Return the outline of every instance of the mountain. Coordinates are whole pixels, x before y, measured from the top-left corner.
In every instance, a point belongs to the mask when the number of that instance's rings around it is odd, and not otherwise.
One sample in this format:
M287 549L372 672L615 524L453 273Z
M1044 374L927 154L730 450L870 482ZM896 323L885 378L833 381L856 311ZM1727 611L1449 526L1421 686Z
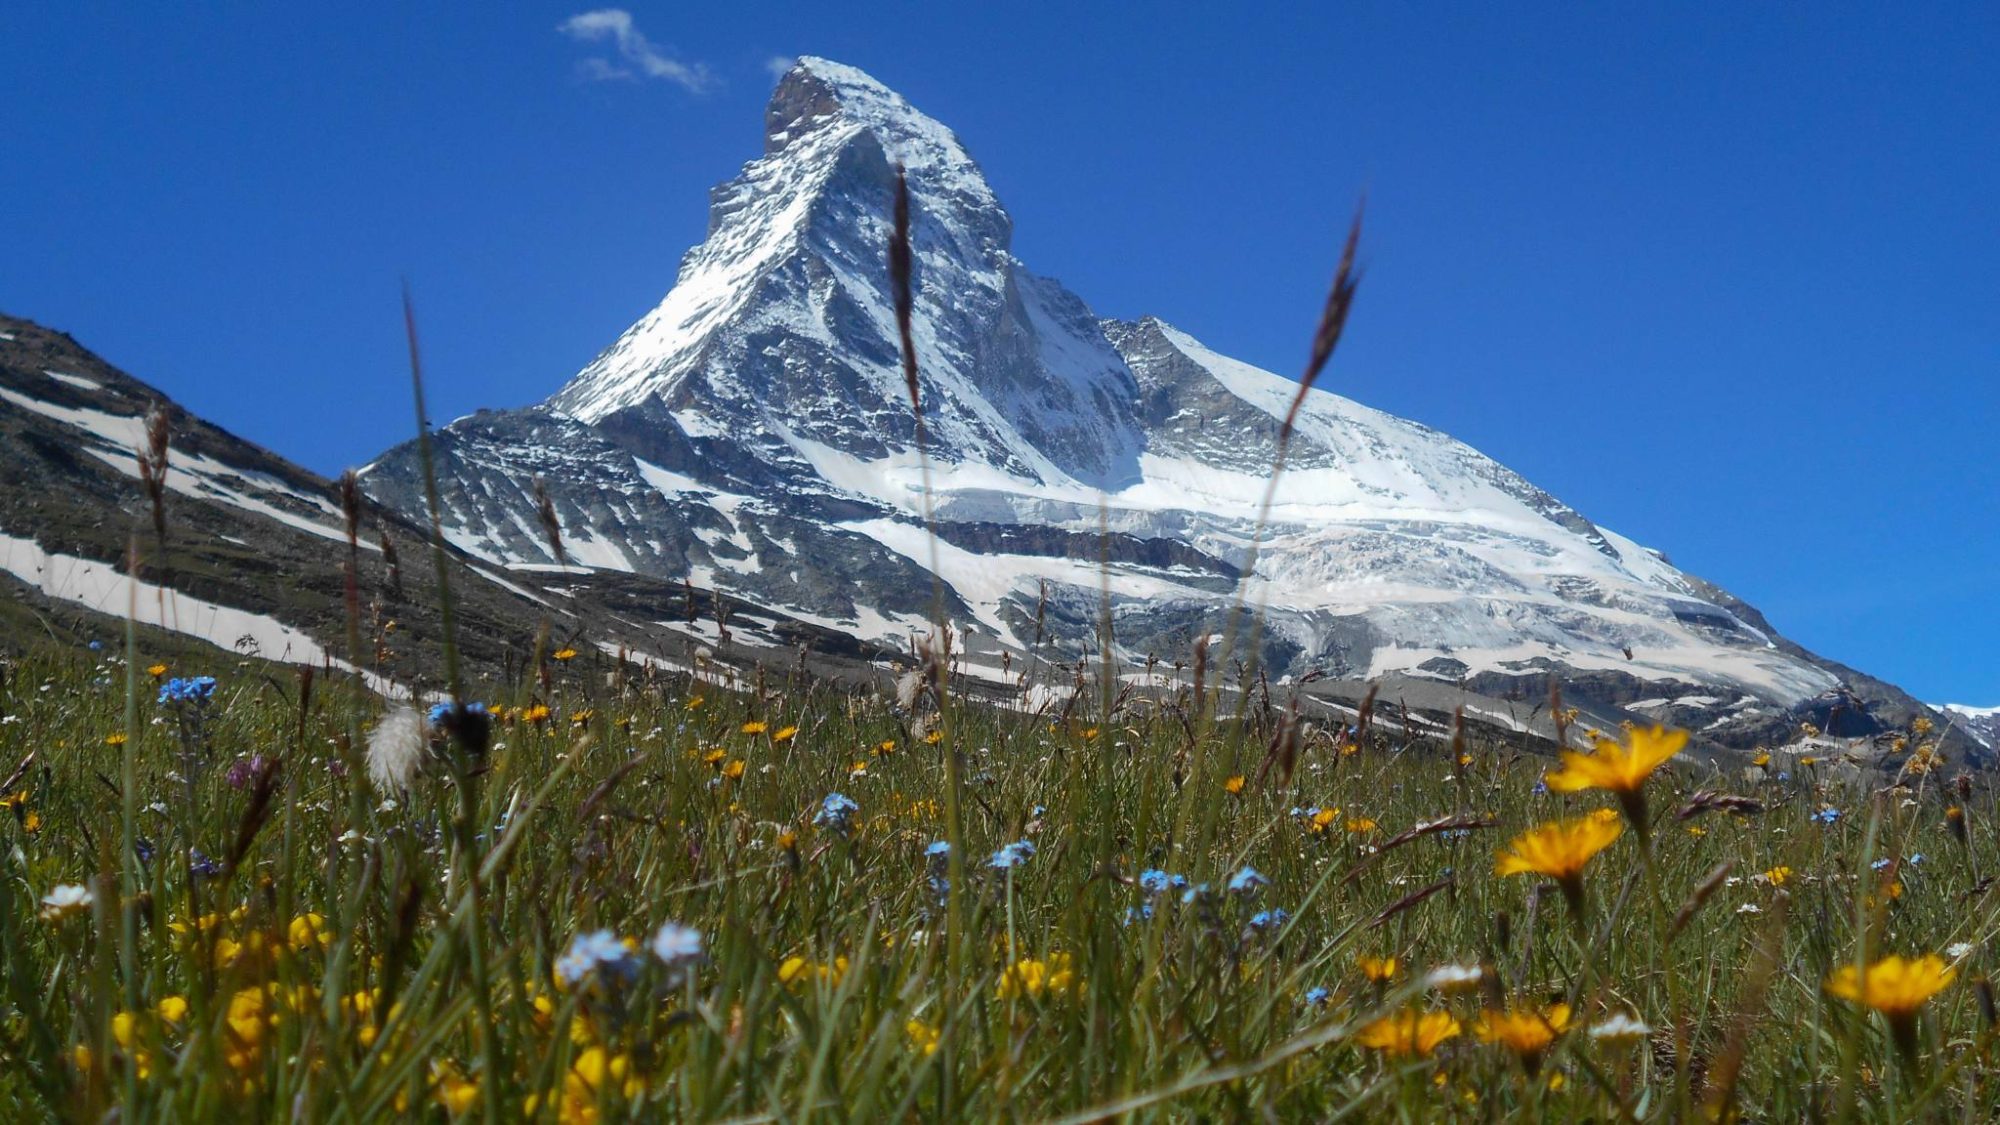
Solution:
M890 645L907 642L939 601L961 631L967 671L1013 689L1054 662L1095 651L1106 600L1120 657L1185 661L1198 638L1223 633L1240 587L1262 612L1265 664L1295 682L1378 683L1518 724L1554 681L1610 719L1674 721L1721 747L1784 741L1807 719L1866 736L1926 711L1905 693L1800 650L1742 601L1590 519L1483 454L1437 431L1316 389L1307 397L1268 524L1258 514L1294 382L1216 353L1168 322L1102 320L1057 281L1034 274L1011 252L1012 221L957 136L865 73L824 59L804 58L780 80L767 110L763 153L710 195L708 237L686 255L668 295L542 405L481 412L439 430L436 443L449 538L466 553L520 576L561 564L540 531L538 487L559 517L568 562L592 571L579 588L626 574L724 592L766 613ZM928 437L921 454L901 371L886 256L896 167L907 168L916 263L914 332ZM369 496L412 517L423 510L415 447L402 445L363 471Z
M149 385L115 368L63 334L15 317L0 316L0 476L9 482L0 495L0 653L15 653L50 639L70 646L90 639L119 647L128 611L139 620L148 657L186 655L188 668L217 668L220 655L354 670L347 638L346 521L337 486L186 411ZM438 688L442 631L435 572L423 523L364 503L359 540L358 598L363 628L362 672L385 692ZM558 640L585 634L609 647L647 644L649 632L625 625L604 598L580 599L511 578L489 563L452 551L449 566L459 645L476 676L523 666L544 623ZM148 439L147 416L157 408L168 438L163 550L140 474L138 452ZM136 586L127 559L134 545L140 560Z

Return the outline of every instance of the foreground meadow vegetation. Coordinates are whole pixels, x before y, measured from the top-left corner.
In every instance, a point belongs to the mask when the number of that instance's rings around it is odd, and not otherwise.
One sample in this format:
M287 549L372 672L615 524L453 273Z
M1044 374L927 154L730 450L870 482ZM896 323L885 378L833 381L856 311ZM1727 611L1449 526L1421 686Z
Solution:
M650 674L568 649L548 654L540 675L480 707L397 708L342 682L234 666L168 668L112 649L31 656L8 674L0 736L6 815L0 818L1 1100L11 1118L437 1119L1254 1117L1485 1120L1509 1114L1592 1120L1748 1112L1757 1117L1982 1115L1991 1101L1994 808L1986 788L1905 769L1836 782L1821 764L1789 757L1723 773L1687 760L1673 731L1626 730L1561 763L1514 746L1413 740L1383 719L1313 730L1260 710L1217 717L1184 684L1127 692L1113 708L1080 696L1065 717L814 686Z

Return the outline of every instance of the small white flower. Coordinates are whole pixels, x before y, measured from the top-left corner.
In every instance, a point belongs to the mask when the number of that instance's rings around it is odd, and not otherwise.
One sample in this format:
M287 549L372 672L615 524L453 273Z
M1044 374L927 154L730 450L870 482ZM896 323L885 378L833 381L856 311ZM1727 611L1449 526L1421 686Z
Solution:
M75 884L62 884L55 887L41 899L41 916L48 920L57 920L88 909L94 901L94 895L86 886Z
M1959 942L1948 946L1945 950L1946 955L1953 960L1960 960L1970 955L1976 948L1972 943L1964 942Z
M1744 903L1738 907L1735 913L1740 914L1758 914L1762 912L1760 907L1753 903Z
M413 707L400 706L390 711L370 732L367 741L367 764L370 777L377 789L387 793L397 793L407 790L419 769L426 746L423 718Z
M1648 1038L1654 1030L1642 1021L1626 1013L1620 1013L1591 1027L1588 1033L1594 1041L1614 1045L1634 1043Z
M703 936L700 931L674 922L663 923L650 943L651 952L662 962L672 967L684 966L700 960L703 955Z
M1448 964L1431 969L1425 978L1425 987L1446 992L1463 992L1477 989L1483 980L1483 969L1478 965Z

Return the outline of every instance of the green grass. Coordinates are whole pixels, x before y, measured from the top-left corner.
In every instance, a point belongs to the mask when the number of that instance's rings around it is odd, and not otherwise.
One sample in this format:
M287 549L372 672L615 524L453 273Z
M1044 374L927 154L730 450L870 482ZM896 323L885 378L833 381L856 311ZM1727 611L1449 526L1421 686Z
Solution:
M1583 926L1545 879L1494 875L1494 850L1535 823L1616 803L1534 791L1547 762L1510 745L1471 745L1467 761L1377 727L1350 749L1325 732L1306 737L1291 785L1257 777L1269 735L1255 724L1184 722L1173 692L1143 692L1121 713L1072 724L954 703L941 744L928 743L876 698L787 683L750 693L617 673L589 656L553 665L548 691L497 691L493 706L548 705L547 720L502 722L482 759L452 751L403 795L369 789L361 742L384 704L322 680L302 710L297 680L178 655L170 674L219 676L198 769L188 771L173 714L141 669L129 733L123 661L73 647L24 658L6 681L0 776L34 753L0 824L0 1103L10 1121L42 1118L371 1120L400 1115L560 1119L1211 1118L1487 1120L1516 1112L1565 1121L1691 1115L1736 1071L1735 1104L1767 1119L1981 1115L1991 1103L1991 1032L1978 1003L1997 911L1981 877L2000 868L1990 793L1961 798L1937 774L1833 781L1826 763L1724 776L1678 761L1651 779L1652 867L1630 830L1588 866ZM1826 996L1822 982L1842 963L1966 944L1955 982L1923 1006L1914 1058L1899 1056L1881 1018ZM1514 1055L1471 1034L1479 1008L1501 999L1518 1007L1572 999L1578 1016L1532 1078ZM1389 1057L1355 1043L1354 1030L1406 1005L1456 1013L1465 1031L1425 1057ZM931 889L926 847L944 836L947 750L963 754L965 845L956 930ZM638 944L631 971L559 986L554 967L577 934L604 929ZM644 950L669 920L701 931L706 960L676 973ZM1674 815L1702 787L1756 798L1762 814ZM1485 995L1426 990L1428 968L1485 962ZM1616 1013L1636 1014L1655 1034L1635 1046L1596 1042L1585 1029ZM1216 888L1188 905L1134 885L1152 867ZM1447 815L1491 819L1494 826L1426 837L1371 855L1398 833ZM41 898L63 883L89 886L94 903L63 918L42 918ZM1717 863L1734 870L1670 941L1670 921ZM812 822L833 791L860 805L848 836ZM254 754L283 764L261 813L251 770L230 768ZM1009 876L986 866L994 849L1026 838L1037 852ZM221 863L241 849L237 870L190 880L190 847ZM1221 889L1246 864L1269 880L1254 896ZM1362 955L1397 958L1392 982L1364 980ZM1342 810L1321 834L1293 806ZM1966 840L1946 829L1946 802L1965 806ZM135 864L120 843L129 830L153 858ZM1249 919L1275 907L1290 920L1261 931Z

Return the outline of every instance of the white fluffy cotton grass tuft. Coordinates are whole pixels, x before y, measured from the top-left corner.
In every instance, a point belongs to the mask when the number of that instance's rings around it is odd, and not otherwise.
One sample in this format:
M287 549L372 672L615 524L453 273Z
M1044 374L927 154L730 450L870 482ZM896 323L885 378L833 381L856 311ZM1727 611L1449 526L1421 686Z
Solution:
M377 789L386 792L406 791L418 772L426 749L424 723L419 713L409 706L398 706L385 715L369 733L367 741L367 764L370 777Z

